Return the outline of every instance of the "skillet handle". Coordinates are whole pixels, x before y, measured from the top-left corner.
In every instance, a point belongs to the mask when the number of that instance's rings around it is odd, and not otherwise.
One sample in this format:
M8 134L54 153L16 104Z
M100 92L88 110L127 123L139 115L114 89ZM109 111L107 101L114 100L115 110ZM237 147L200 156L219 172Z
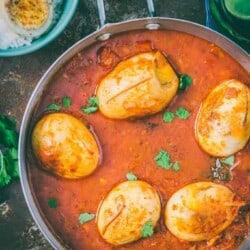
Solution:
M106 23L106 16L105 11L104 0L97 0L97 6L99 18L99 28L103 27ZM154 17L155 15L155 13L154 0L146 0L147 4L147 6L149 14L150 17Z

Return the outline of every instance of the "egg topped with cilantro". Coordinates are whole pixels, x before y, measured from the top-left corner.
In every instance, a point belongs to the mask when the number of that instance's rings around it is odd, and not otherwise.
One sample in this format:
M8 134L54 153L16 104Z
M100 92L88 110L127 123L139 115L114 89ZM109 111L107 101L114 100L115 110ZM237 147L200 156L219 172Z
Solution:
M142 237L147 237L151 235L156 224L160 217L161 205L160 199L158 194L154 188L146 182L137 180L130 181L126 181L119 184L110 191L101 204L99 208L97 220L97 224L99 232L102 238L113 245L119 245L135 241Z

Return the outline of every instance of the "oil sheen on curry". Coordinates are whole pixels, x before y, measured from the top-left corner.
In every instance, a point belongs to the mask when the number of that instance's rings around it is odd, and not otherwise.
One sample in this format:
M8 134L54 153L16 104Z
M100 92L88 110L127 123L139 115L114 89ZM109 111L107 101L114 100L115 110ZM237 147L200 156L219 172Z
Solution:
M48 222L65 246L70 248L91 250L100 249L187 249L191 250L210 249L236 249L248 235L250 223L250 194L249 190L250 152L250 103L249 74L224 51L213 44L185 33L159 30L160 31L137 31L119 35L85 49L76 55L57 72L45 93L33 118L29 159L29 173L36 198L42 211Z

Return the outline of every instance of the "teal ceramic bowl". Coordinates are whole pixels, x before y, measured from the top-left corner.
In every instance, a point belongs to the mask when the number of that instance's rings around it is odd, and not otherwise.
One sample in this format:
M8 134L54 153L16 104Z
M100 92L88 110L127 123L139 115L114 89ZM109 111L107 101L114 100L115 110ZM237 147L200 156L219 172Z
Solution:
M45 46L51 42L59 36L64 30L71 20L76 10L78 4L78 0L64 0L64 2L62 12L58 20L51 30L37 39L34 39L31 44L32 45L23 46L16 48L0 49L0 57L10 57L23 55L28 54L37 50Z

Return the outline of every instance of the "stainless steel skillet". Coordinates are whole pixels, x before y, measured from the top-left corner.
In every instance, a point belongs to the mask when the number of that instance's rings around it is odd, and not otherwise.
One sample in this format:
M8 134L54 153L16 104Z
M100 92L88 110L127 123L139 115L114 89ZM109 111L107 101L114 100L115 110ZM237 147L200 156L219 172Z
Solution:
M60 56L51 66L40 80L37 85L27 105L23 118L20 131L19 152L19 161L22 189L30 211L33 217L40 229L51 244L56 249L64 249L68 247L64 244L62 240L57 237L56 233L49 225L37 204L35 195L33 192L27 170L27 164L26 160L28 139L31 119L36 108L53 76L60 70L63 65L67 62L75 55L82 50L100 41L108 39L113 36L122 33L134 30L143 30L162 29L179 31L188 33L211 42L220 47L233 57L237 61L249 72L250 70L250 66L249 55L237 45L218 33L210 29L200 25L187 21L169 18L152 17L111 24L105 24L105 14L103 10L103 5L102 1L98 1L100 17L100 22L103 26L99 30L84 38L75 44ZM246 241L241 247L241 249L250 249L250 242ZM148 1L149 11L153 15L154 9L151 1Z

